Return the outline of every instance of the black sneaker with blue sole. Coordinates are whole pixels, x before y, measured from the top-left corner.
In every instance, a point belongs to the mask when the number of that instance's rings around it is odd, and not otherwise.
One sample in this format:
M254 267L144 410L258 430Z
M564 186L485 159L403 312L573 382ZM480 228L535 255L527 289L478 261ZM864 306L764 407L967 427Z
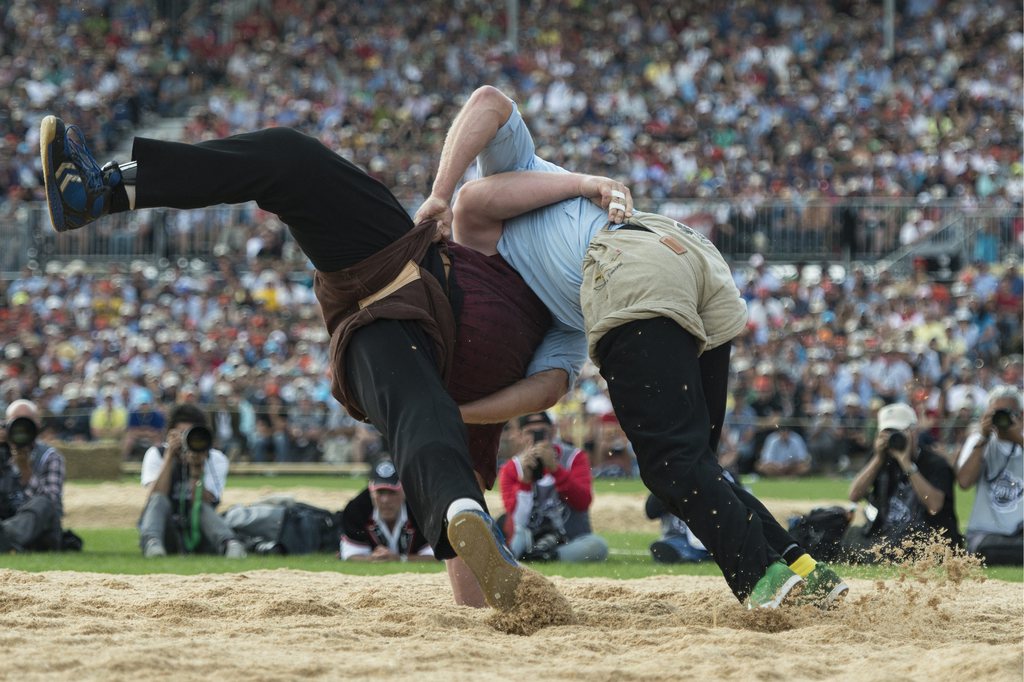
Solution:
M447 533L450 543L457 554L467 565L478 581L485 599L492 608L507 611L515 606L516 590L522 578L523 570L505 543L503 535L494 520L483 512L468 510L456 514L449 523Z
M87 148L82 131L77 126L66 126L62 120L49 114L42 120L40 128L40 149L47 202L52 225L57 232L64 232L82 227L109 213L112 187L121 182L120 172L116 165L102 170Z

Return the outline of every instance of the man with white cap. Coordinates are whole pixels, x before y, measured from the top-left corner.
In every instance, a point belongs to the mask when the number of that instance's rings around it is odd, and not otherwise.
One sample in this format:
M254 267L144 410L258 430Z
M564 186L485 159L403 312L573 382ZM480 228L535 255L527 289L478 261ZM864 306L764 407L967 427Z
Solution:
M893 557L892 550L899 548L904 541L916 537L926 541L936 531L952 545L961 545L962 541L954 508L953 472L946 460L920 443L917 431L917 416L912 407L902 402L882 406L878 413L878 432L874 442L873 455L851 483L849 497L851 503L866 499L876 512L866 525L853 527L844 536L843 544L851 560L871 562Z

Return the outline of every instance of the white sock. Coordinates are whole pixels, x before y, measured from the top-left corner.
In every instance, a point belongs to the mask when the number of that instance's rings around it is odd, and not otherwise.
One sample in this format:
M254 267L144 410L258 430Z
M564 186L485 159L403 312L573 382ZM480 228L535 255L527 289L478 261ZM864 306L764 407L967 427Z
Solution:
M470 498L459 498L452 502L447 509L446 518L449 523L455 515L463 511L474 510L483 512L484 511L481 505L476 501Z

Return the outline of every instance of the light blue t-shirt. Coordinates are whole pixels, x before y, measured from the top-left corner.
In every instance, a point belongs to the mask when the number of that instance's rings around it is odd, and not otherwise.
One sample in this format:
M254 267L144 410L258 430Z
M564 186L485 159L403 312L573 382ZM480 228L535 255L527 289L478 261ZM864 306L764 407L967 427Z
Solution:
M553 325L535 354L526 375L553 368L565 369L573 383L587 357L587 346L580 300L583 259L591 239L607 222L606 212L588 200L573 198L507 220L497 247L498 252L523 278L553 315ZM505 172L531 170L564 173L568 171L537 156L531 134L515 106L511 115L477 159L480 176L487 176Z
M584 198L573 198L556 203L507 220L496 249L520 275L550 310L555 319L567 328L578 332L585 358L586 346L580 296L583 275L582 263L591 239L607 222L607 214L599 207ZM515 105L512 114L477 159L480 176L486 176L513 171L569 172L535 155L534 140Z
M567 372L570 387L575 383L586 357L586 343L585 336L580 332L565 325L557 320L553 319L553 323L535 352L527 369L526 376L530 376L551 369L562 369Z

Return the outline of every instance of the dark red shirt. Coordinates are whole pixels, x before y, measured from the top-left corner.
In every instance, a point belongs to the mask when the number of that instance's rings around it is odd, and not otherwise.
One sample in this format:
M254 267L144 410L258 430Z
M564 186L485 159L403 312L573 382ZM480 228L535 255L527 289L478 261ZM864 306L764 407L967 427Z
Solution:
M510 385L523 378L535 351L551 325L551 319L548 310L522 279L500 255L485 256L471 249L452 243L449 247L456 290L461 292L461 301L456 304L458 325L453 364L447 388L456 402L460 404L484 397ZM489 490L496 480L496 456L503 424L468 425L470 451L474 468Z

